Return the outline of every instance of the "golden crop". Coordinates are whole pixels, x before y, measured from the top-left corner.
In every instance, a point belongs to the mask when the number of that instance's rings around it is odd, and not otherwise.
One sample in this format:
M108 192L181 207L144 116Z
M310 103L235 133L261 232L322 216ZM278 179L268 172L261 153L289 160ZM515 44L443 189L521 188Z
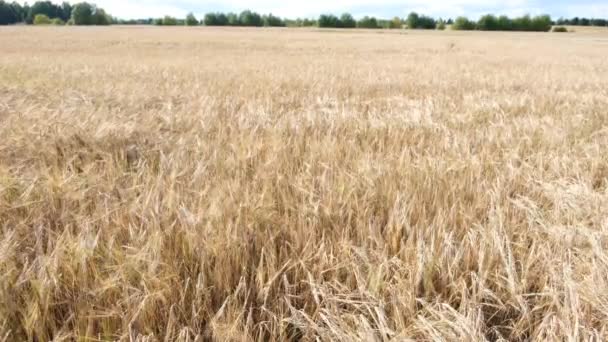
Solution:
M608 31L563 33L523 33L379 31L329 31L297 29L237 29L134 27L0 27L0 340L247 341L251 340L360 341L444 340L448 341L608 339Z

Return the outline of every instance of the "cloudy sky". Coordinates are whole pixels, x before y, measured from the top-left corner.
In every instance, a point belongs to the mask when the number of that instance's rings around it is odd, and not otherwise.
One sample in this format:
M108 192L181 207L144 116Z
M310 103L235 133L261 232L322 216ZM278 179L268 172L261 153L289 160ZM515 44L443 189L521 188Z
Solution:
M447 0L91 0L114 16L127 19L132 18L158 17L168 15L183 17L190 11L199 16L210 11L233 11L238 12L244 9L250 9L263 13L272 13L276 15L293 18L298 17L315 17L322 13L330 13L339 14L343 12L349 12L357 17L365 15L373 15L379 17L405 16L412 11L443 18L465 15L474 18L486 13L514 15L528 14L550 14L556 18L561 16L568 17L580 16L608 18L608 0Z

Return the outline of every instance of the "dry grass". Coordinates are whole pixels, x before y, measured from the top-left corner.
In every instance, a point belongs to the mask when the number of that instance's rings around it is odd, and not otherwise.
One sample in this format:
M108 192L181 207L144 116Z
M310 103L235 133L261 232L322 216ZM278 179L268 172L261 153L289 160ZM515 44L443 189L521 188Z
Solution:
M455 32L337 32L184 28L18 28L0 28L0 340L105 340L178 341L316 340L369 341L408 340L581 340L608 337L608 36L597 33L558 34Z

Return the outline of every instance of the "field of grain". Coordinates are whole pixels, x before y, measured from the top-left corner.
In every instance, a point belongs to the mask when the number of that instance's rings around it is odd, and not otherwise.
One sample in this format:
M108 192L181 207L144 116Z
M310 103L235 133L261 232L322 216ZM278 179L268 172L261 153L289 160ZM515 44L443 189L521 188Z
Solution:
M402 31L320 31L300 29L236 29L133 27L89 28L0 27L0 341L88 340L157 341L363 341L602 340L608 338L608 32L544 33L422 32Z

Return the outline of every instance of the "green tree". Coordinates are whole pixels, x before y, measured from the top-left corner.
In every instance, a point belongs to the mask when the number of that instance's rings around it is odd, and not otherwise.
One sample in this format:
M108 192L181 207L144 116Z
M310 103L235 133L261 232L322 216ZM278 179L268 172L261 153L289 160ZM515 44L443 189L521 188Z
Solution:
M221 13L208 13L204 15L203 23L204 25L209 26L224 26L229 24L229 19L225 14ZM232 15L236 16L237 15L232 14Z
M444 20L440 19L437 22L436 29L439 30L445 30L446 28L446 24Z
M302 26L305 27L311 27L316 25L317 24L315 20L313 19L305 18L302 22Z
M436 29L436 20L431 17L417 14L416 12L411 12L406 20L406 23L409 29Z
M364 28L375 29L380 28L378 25L377 18L373 17L366 16L362 18L357 22L357 27L360 28Z
M91 25L95 24L93 15L94 13L94 9L92 5L85 2L75 4L72 10L71 19L74 25Z
M388 29L401 29L403 24L401 18L397 17L394 17L389 23Z
M530 28L533 31L543 32L547 32L551 30L552 25L552 21L550 16L548 15L541 15L533 18L532 17Z
M15 23L15 17L14 12L9 4L1 0L0 1L0 25L6 25Z
M479 30L488 31L494 31L499 30L498 20L494 15L488 14L483 16L479 19L477 23L477 27Z
M71 18L72 8L71 4L67 2L63 2L61 6L61 10L59 18L65 22L69 20Z
M0 25L5 25L12 24L25 21L27 15L27 11L20 3L16 2L9 3L4 1L5 0L0 0Z
M90 3L84 2L75 4L72 8L71 18L69 23L76 25L110 25L113 21L111 17L106 13L104 9L96 7L96 6Z
M112 23L112 19L103 9L94 7L93 20L93 25L109 25Z
M31 6L26 17L26 23L32 24L36 15L39 14L43 14L50 18L54 18L61 17L62 12L62 8L54 4L50 1L38 1Z
M317 20L318 26L318 27L323 28L335 28L339 27L339 20L336 16L329 14L322 14L321 16L320 14L318 21Z
M511 19L504 15L500 15L502 16L498 17L497 22L498 29L502 31L509 31L513 30L513 24Z
M52 23L50 18L47 15L43 14L37 14L34 19L33 24L36 25L49 25Z
M513 19L513 29L517 31L530 31L532 26L532 20L530 16L526 15L521 17Z
M236 13L228 13L225 17L224 15L225 19L226 25L235 26L239 26L240 24L238 16ZM222 15L223 17L223 14Z
M199 23L196 17L195 17L193 13L189 13L186 17L185 24L188 26L197 26Z
M260 27L264 25L264 23L262 17L257 13L250 10L244 10L239 16L239 23L244 26Z
M13 13L13 18L15 23L20 22L24 22L27 16L27 12L30 8L26 8L27 4L27 2L23 7L19 2L13 1L10 5L11 8Z
M457 18L456 18L452 26L453 31L454 30L475 30L475 23L467 18L462 16Z
M222 13L218 13L216 18L217 20L218 26L225 26L229 24L228 21L228 17L226 14Z
M230 12L227 14L219 13L217 19L218 17L218 22L222 25L236 26L240 26L240 23L239 18L237 14L232 12Z
M219 26L216 13L206 13L203 19L203 24L207 26Z
M431 17L422 15L424 16L422 16L419 17L419 28L424 29L435 29L437 24L435 19Z
M165 26L176 26L178 23L177 19L173 17L166 15L162 20L162 25Z
M53 25L60 26L65 25L65 22L60 18L55 18L51 20L51 24Z
M411 12L408 16L406 20L406 25L407 23L408 28L413 29L418 28L419 24L419 15L415 12Z
M339 20L339 26L343 28L355 28L357 25L357 23L353 16L349 13L346 13L342 14Z
M22 7L22 21L27 23L27 18L31 8L32 7L28 4L30 3L25 2Z
M286 26L285 21L282 19L270 13L271 14L265 15L263 16L263 20L264 26L271 27L282 27Z

